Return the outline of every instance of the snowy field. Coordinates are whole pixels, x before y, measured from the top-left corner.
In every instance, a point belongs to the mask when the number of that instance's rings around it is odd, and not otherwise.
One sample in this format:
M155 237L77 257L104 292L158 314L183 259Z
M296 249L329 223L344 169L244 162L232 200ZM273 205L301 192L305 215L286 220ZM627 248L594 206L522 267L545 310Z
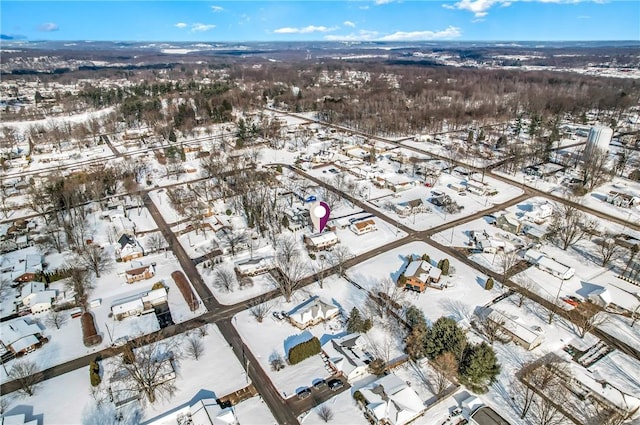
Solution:
M158 400L154 405L146 405L141 412L140 421L161 424L175 423L175 416L166 421L154 422L171 412L205 397L221 397L248 385L242 366L216 327L208 324L207 334L202 340L204 347L203 355L197 361L182 355L178 365L176 383L178 390L171 401ZM96 405L96 401L91 394L88 369L85 367L43 382L37 389L34 396L26 399L19 398L15 393L8 396L9 404L7 410L8 414L28 413L41 418L40 424L88 424L97 423L98 419L113 412L111 403L107 403L99 410ZM270 413L265 417L266 421L252 422L269 411L256 397L253 402L245 406L244 416L247 423L274 423ZM106 391L108 379L113 370L109 365L110 359L100 363L104 381L99 388ZM187 333L173 338L171 342L183 348ZM73 403L69 403L69 394L74 394ZM213 363L224 367L209 368Z

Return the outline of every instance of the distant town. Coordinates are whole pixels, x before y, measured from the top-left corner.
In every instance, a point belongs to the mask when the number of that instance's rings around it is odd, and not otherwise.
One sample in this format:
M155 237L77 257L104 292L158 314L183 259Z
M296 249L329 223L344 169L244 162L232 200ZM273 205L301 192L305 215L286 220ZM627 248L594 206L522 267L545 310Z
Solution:
M640 58L636 45L468 45L303 43L286 47L267 44L127 44L97 43L95 48L52 42L3 41L0 65L0 368L2 424L360 424L492 425L631 424L640 422L640 137Z

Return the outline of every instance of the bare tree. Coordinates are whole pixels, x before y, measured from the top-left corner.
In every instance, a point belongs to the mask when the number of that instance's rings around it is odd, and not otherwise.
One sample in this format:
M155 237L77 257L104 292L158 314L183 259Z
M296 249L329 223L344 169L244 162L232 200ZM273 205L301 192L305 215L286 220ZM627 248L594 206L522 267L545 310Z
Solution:
M602 267L606 267L609 263L611 261L617 258L620 254L620 247L616 243L613 235L608 234L596 241L597 246L602 258Z
M503 286L513 276L516 270L514 268L519 262L521 259L518 254L516 250L510 251L502 251L500 254L500 262L502 274L502 280Z
M56 329L60 329L62 325L66 323L69 317L67 311L57 311L53 309L49 311L45 320L46 325L50 326L54 326Z
M307 265L298 254L290 257L288 261L286 261L287 256L281 253L276 253L275 262L276 267L273 271L276 276L276 286L285 298L286 302L290 302L292 295L300 286L302 282L302 279L307 272Z
M79 252L77 258L78 262L86 268L94 272L97 278L99 278L101 273L109 270L112 264L111 260L108 256L107 252L101 247L95 244L90 244L83 247Z
M336 271L340 277L345 277L346 268L345 266L347 261L353 257L353 255L347 247L339 244L340 245L335 246L332 251L328 255L328 260L331 266L336 268Z
M562 386L555 386L547 391L544 396L535 396L532 408L532 415L533 423L537 425L560 425L566 423L566 419L560 411L558 407L564 404L568 396L566 387Z
M150 252L154 252L158 251L166 246L166 242L161 232L156 232L147 236L146 240L145 245L149 253Z
M518 307L523 307L524 303L527 298L527 293L533 290L536 284L534 281L527 277L525 277L524 280L518 283L518 287L516 290L516 298L518 302Z
M326 423L330 422L333 418L333 412L330 407L325 404L323 404L318 407L316 411L319 417L322 421Z
M227 292L232 292L237 283L236 274L231 270L222 266L215 269L213 279L213 285Z
M89 294L93 286L86 269L82 268L74 267L70 269L69 277L65 284L65 288L73 291L76 302L79 306L85 307L88 299Z
M398 311L400 309L406 297L406 292L389 278L388 277L383 279L371 290L371 295L366 302L372 316L386 317L387 312L389 309Z
M563 250L583 239L590 230L595 228L597 223L593 220L587 220L587 216L575 206L568 204L562 204L556 211L548 228L550 238L558 243Z
M586 334L592 331L596 328L609 322L610 318L605 312L599 310L598 307L590 303L583 303L569 312L572 323L576 326L576 330L580 338L584 338Z
M242 246L247 244L247 235L244 230L240 231L233 230L229 229L223 229L223 239L229 247L231 251L231 255L235 256L238 249Z
M38 369L34 362L26 360L21 360L14 363L8 374L9 379L15 381L19 386L17 392L24 396L33 396L39 385L40 377L37 375Z
M272 308L271 304L268 302L263 302L262 298L258 298L255 302L251 303L254 305L250 309L252 316L260 323L262 323L264 319Z
M489 318L489 313L486 309L476 316L477 318L474 323L475 323L481 333L487 338L491 345L499 338L501 327L505 323L497 322Z
M515 401L522 404L520 419L524 419L533 405L537 392L544 393L554 389L563 385L563 381L568 374L568 369L563 361L559 357L551 356L537 361L524 364L518 373L518 379L513 387L514 391Z
M609 180L612 174L608 166L608 156L607 152L596 148L585 149L583 157L583 184L588 191L589 191Z
M202 355L204 351L204 345L202 341L202 338L196 335L190 335L186 340L186 347L185 351L187 355L197 361Z
M269 363L273 371L278 371L285 368L285 363L281 355L281 354L276 351L274 351L271 355L269 359Z
M149 343L133 350L125 350L125 354L116 358L115 365L119 370L115 371L111 379L111 389L112 393L121 392L126 396L144 394L150 403L154 403L159 398L170 400L177 390L175 383L175 365L177 361L166 342L159 342L149 337Z
M439 398L449 385L451 381L456 379L458 368L458 362L454 354L450 352L445 352L434 359L432 364L433 374L433 378L436 394Z

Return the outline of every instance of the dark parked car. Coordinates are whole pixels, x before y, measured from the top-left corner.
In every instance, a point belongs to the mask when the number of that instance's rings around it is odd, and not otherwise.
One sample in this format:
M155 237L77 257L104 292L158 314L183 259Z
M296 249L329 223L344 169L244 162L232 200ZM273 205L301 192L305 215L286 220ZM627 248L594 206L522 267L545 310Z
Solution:
M313 384L313 387L318 390L319 390L323 389L327 387L327 381L324 379L318 379L320 380L316 380Z
M344 386L344 384L341 380L337 379L333 379L328 382L329 390L336 391L340 389Z

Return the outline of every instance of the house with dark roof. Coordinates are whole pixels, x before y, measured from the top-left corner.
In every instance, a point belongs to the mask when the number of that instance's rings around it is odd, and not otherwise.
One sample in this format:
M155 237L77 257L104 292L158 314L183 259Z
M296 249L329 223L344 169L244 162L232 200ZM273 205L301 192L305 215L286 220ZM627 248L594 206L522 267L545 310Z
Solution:
M354 381L369 374L368 365L373 359L369 353L365 351L365 345L361 333L353 333L339 338L335 338L328 341L321 347L333 369L339 372L350 382Z
M116 254L121 260L125 262L137 258L144 256L144 250L135 237L131 234L125 234L127 233L121 235L117 242L118 246L116 248Z

